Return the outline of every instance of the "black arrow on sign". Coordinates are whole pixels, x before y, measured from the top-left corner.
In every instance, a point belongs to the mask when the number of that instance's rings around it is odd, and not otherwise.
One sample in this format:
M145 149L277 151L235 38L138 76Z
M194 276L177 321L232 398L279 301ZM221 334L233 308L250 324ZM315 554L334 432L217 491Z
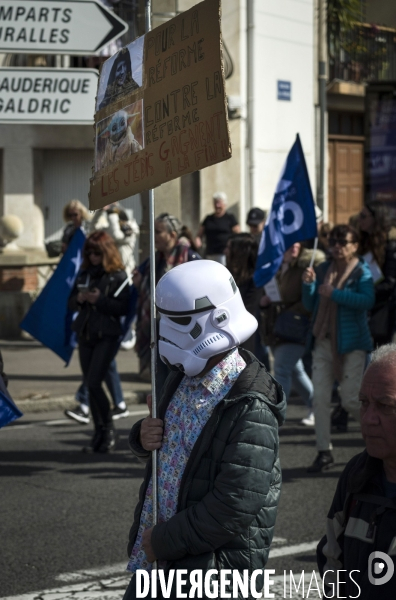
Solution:
M97 6L102 13L112 26L112 30L108 33L98 45L95 49L95 52L100 48L105 45L114 38L119 36L123 32L124 28L124 24L117 19L110 13L97 3Z

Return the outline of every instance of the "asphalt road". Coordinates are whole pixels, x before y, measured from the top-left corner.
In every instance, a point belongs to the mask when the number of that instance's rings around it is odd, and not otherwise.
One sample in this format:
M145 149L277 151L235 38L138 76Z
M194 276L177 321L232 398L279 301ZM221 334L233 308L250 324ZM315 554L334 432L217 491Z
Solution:
M126 545L144 467L130 453L127 446L127 435L132 424L141 414L118 421L119 447L115 453L101 456L83 454L80 449L90 438L92 428L65 421L61 412L26 416L14 425L0 431L0 458L1 504L0 535L2 566L0 573L0 597L16 600L65 600L73 598L88 600L95 598L120 600L128 581L124 571L127 562ZM334 435L336 465L332 469L318 476L307 475L305 469L315 457L314 431L298 424L305 413L305 408L292 399L288 411L288 420L281 430L281 456L283 475L283 485L272 551L267 567L275 570L279 578L285 570L300 573L303 569L310 574L316 567L314 545L324 533L326 515L340 474L347 461L363 448L357 424L351 425L349 434ZM145 407L134 406L132 410L141 412Z
M73 398L82 380L81 370L77 351L74 352L69 365L65 368L64 362L53 352L34 341L28 342L21 341L9 342L2 340L0 346L4 362L4 368L9 380L8 388L11 395L16 402L31 400L32 404L39 399L62 397L69 396ZM119 351L117 355L117 365L121 380L124 393L139 392L148 392L151 387L150 383L142 382L138 375L139 370L137 354L132 350L127 352Z

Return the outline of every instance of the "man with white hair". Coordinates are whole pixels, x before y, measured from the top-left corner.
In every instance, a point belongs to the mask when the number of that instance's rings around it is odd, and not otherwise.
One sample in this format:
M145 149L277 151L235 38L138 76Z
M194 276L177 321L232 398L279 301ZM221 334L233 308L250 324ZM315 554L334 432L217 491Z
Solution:
M373 600L377 598L388 600L396 598L396 575L394 575L396 554L396 344L387 344L376 350L363 378L359 395L361 419L361 429L366 448L363 452L352 458L341 475L328 517L327 532L318 545L317 552L319 570L327 585L333 590L337 579L343 582L336 597L358 597L362 600Z
M202 247L202 239L204 235L206 239L206 258L220 263L226 265L225 249L229 238L233 233L240 233L240 227L234 215L226 211L227 203L227 195L223 192L217 192L213 195L214 213L206 216L199 229L195 242L198 249Z

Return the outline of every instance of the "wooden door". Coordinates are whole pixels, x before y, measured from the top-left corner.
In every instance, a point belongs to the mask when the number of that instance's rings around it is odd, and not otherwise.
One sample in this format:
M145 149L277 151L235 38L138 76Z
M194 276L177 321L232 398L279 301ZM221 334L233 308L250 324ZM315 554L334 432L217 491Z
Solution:
M363 168L364 146L363 142L329 141L329 220L334 224L348 223L349 218L359 212L363 205Z

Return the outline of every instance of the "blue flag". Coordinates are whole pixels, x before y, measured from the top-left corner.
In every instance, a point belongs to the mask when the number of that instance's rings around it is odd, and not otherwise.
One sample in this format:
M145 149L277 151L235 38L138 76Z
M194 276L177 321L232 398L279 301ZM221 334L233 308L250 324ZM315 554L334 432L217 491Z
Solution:
M276 189L270 213L261 237L254 276L254 280L257 287L266 285L275 275L281 266L284 252L296 242L311 239L317 236L317 229L313 197L307 169L300 139L298 134L295 142L289 153Z
M22 416L21 412L14 403L10 396L1 376L0 377L0 428L5 426Z
M82 250L85 240L85 236L81 229L78 229L73 236L67 250L60 261L53 275L29 310L20 325L21 328L29 333L43 344L52 350L68 364L72 355L74 347L71 328L72 314L68 307L68 300L82 261Z

